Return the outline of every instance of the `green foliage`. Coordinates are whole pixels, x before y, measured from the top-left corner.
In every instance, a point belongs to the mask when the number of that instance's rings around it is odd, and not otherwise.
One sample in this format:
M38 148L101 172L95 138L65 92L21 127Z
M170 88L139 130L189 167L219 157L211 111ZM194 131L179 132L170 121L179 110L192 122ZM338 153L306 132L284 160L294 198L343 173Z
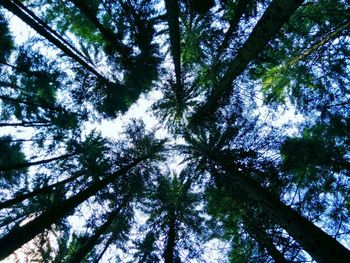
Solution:
M27 173L27 168L17 169L19 170L2 171L2 168L9 166L27 162L26 161L26 155L22 152L22 148L20 143L12 143L12 136L4 136L0 138L0 152L2 153L0 157L0 182L6 186L17 185L21 183L20 178Z
M84 41L88 41L90 45L100 44L103 42L101 36L95 28L91 21L86 17L78 13L70 1L65 1L65 4L59 3L55 1L46 1L46 4L50 4L50 9L47 10L46 16L46 20L49 21L55 22L57 29L62 33L63 33L69 30L73 33L80 39L84 39ZM91 10L97 14L99 2L97 1L89 1L88 5L90 6ZM70 17L69 21L65 18Z
M200 195L191 191L191 183L190 179L186 178L186 172L183 172L179 175L174 174L171 176L159 176L157 179L157 184L152 186L148 191L147 195L143 203L142 210L149 215L146 226L147 234L143 240L136 243L138 250L134 256L136 258L144 257L148 260L157 257L157 250L154 246L156 240L162 240L164 249L160 254L164 256L165 249L168 245L170 234L169 229L174 228L175 241L172 253L175 258L181 249L185 249L198 257L195 251L195 246L191 242L190 233L199 239L203 233L203 217L197 209L201 202ZM144 251L146 247L153 250Z
M13 48L14 43L13 42L12 37L8 28L8 24L2 12L0 12L0 43L1 51L0 60L1 62L6 61L11 52L11 51Z
M279 39L272 42L269 49L265 50L261 56L262 63L259 62L251 71L253 77L261 80L264 95L267 102L284 102L287 97L298 107L307 105L312 101L311 93L321 97L321 101L330 93L334 94L334 90L328 88L331 85L333 89L336 85L340 93L344 94L348 93L342 88L349 83L348 74L344 71L349 61L349 48L343 38L346 37L348 25L346 12L348 12L346 4L341 1L329 1L328 0L307 4L298 10L291 20L289 25L285 28L284 33ZM332 55L335 53L339 54L336 56Z
M349 233L349 155L350 151L349 90L350 81L349 8L347 1L338 0L300 1L292 0L178 1L179 13L172 13L161 0L60 0L1 1L0 24L1 67L0 88L0 195L0 260L28 242L27 260L45 262L103 262L107 261L154 262L190 262L205 261L212 242L227 245L221 259L231 262L303 262L309 259L308 253L316 260L334 258L338 252L346 255L346 249L329 235L346 244ZM163 95L148 111L158 119L157 127L149 129L144 121L130 120L122 134L112 138L103 136L106 120L118 126L134 112L129 111L142 94L156 90ZM18 32L12 32L6 19L12 14L19 17L33 29L20 46L13 42ZM300 126L279 124L282 107L302 115ZM8 168L37 162L32 168ZM181 170L170 170L178 163ZM178 26L181 34L174 33ZM56 160L44 162L57 156Z
M349 144L348 135L343 132L347 129L347 124L343 122L338 116L334 116L331 120L331 124L320 123L308 129L304 129L304 134L302 138L288 138L281 147L281 152L284 162L286 170L305 170L312 167L316 168L317 167L331 168L331 171L335 172L339 172L344 169L347 170L349 164L345 156L349 150Z

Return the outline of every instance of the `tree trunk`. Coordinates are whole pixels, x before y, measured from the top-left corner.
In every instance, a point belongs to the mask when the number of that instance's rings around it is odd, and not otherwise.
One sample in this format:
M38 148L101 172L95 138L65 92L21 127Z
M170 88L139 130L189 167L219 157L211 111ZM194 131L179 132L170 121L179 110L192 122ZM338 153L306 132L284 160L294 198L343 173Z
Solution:
M214 85L213 89L208 97L207 102L200 107L192 117L192 123L199 123L204 120L205 120L206 116L214 114L219 107L226 104L230 97L232 89L231 86L233 81L247 68L248 64L258 56L266 46L269 41L272 40L281 28L289 19L294 13L298 7L302 4L303 0L273 0L260 19L247 40L238 52L236 57L230 64L226 72L219 82Z
M91 237L89 237L87 241L85 241L84 245L81 247L79 249L74 255L70 257L67 262L69 262L73 263L82 261L91 251L98 242L100 238L107 230L112 224L117 216L119 215L121 210L127 205L131 198L131 194L129 192L123 199L123 201L115 210L110 213L105 223L100 226Z
M95 258L93 262L95 263L99 263L102 261L100 261L104 254L107 250L108 248L111 244L115 238L113 234L112 234L110 238L109 238L104 246L103 250L99 253L99 255Z
M237 2L235 6L234 12L229 22L229 27L225 34L224 38L220 46L218 47L216 56L214 60L214 66L215 66L220 58L220 57L224 51L224 50L228 48L231 38L233 34L237 29L238 28L239 22L244 14L247 10L248 2L248 0L239 0L235 1Z
M77 62L86 69L101 79L108 83L109 81L99 73L91 66L86 62L78 55L71 50L66 44L61 42L58 38L50 33L55 30L50 28L48 31L49 25L44 27L36 21L43 21L38 19L33 12L27 12L28 9L23 5L20 5L12 0L13 1L7 0L0 0L0 4L5 8L18 17L38 33L61 50L68 56ZM29 13L32 15L27 14Z
M62 111L62 108L53 106L51 105L46 105L38 104L34 102L31 102L26 100L14 98L9 97L1 95L0 94L0 99L5 101L9 101L15 103L38 107L55 111Z
M312 46L302 52L302 53L288 61L287 62L285 67L287 68L291 67L295 64L303 60L315 52L320 48L329 42L333 40L350 27L350 20L339 25L333 30L329 32L323 36L317 41L311 45Z
M26 127L47 127L52 125L54 125L48 122L38 122L32 121L34 122L28 121L22 121L20 122L13 123L9 123L3 122L5 123L0 123L0 127L19 127L17 126Z
M39 141L54 141L54 139L12 139L9 141L6 142L13 143L19 143L30 142L34 142L32 143Z
M118 52L124 56L124 57L128 57L129 53L128 49L118 38L109 28L105 28L94 14L94 13L86 3L86 1L76 0L70 0L92 23L99 31L102 35L105 40L111 43L116 50Z
M236 184L246 195L247 198L256 203L258 207L262 209L271 219L274 222L282 227L300 244L303 249L311 255L314 260L326 263L331 261L337 263L350 262L350 251L334 239L290 207L286 205L256 182L250 178L236 172L226 160L222 160L218 157L212 157L213 160L232 175L232 184Z
M255 230L248 231L254 238L259 244L261 246L265 248L270 256L274 259L275 262L280 263L287 263L292 261L286 260L286 259L283 254L277 249L272 241L272 240L264 230L260 229L253 229Z
M23 226L13 229L0 239L0 260L4 259L16 250L42 232L56 222L70 213L79 205L108 185L114 181L116 177L124 175L132 168L136 166L139 163L149 158L149 156L145 157L139 158L130 164L123 167L113 174L99 181L94 182L91 186L72 197L65 200L44 212L34 219Z
M42 160L38 161L22 163L12 164L5 166L0 167L0 171L6 171L17 170L30 167L31 166L32 166L49 163L55 161L59 160L66 159L75 155L76 155L76 153L74 154L65 154L60 156Z
M180 40L179 17L179 9L178 0L165 0L165 4L167 15L168 25L170 33L170 46L171 52L173 59L175 71L176 83L177 88L180 88L182 84L181 78L181 57Z
M164 262L167 263L173 263L174 257L174 252L176 240L176 228L175 230L176 225L176 221L174 213L172 213L168 227L169 227L167 235L167 240L165 249L164 254Z
M40 188L28 193L22 194L13 198L9 200L4 201L0 203L0 210L2 209L9 208L13 205L23 201L29 198L42 194L48 193L54 189L54 188L67 184L67 183L72 181L81 176L82 176L82 174L78 174L76 175L56 183Z
M43 27L67 46L81 57L85 58L84 59L92 64L92 61L88 58L82 53L77 49L70 43L63 38L58 32L54 30L47 25L45 21L41 20L40 18L35 15L35 13L30 10L19 0L12 0L14 3L22 9L28 14L32 17Z

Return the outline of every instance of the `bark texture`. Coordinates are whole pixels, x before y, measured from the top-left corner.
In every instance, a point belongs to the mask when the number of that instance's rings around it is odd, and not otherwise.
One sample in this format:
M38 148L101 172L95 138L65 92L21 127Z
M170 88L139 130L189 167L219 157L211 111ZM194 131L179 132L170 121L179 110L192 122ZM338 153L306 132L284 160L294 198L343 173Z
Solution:
M54 184L49 185L45 187L40 188L28 193L22 194L13 198L9 200L4 201L0 203L0 209L10 208L11 206L21 202L27 199L38 195L43 194L49 193L53 191L53 189L64 185L72 181L81 176L82 176L82 174L78 174L76 175L61 181Z
M4 166L0 167L0 171L6 171L17 170L27 168L31 166L34 166L48 163L60 160L66 159L75 155L76 154L65 154L63 155L47 159L31 162L21 163L13 164L6 166Z

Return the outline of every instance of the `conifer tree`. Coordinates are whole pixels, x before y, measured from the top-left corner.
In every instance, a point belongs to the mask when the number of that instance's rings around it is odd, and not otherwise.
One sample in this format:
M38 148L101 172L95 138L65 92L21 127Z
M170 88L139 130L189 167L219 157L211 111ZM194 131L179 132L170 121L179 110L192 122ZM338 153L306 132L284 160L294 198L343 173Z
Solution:
M312 260L319 262L345 262L349 257L349 153L350 149L349 124L350 49L349 40L349 3L342 0L192 0L59 0L0 0L0 259L15 258L16 252L25 255L27 261L58 262L195 262L199 260L211 262L208 254L212 244L229 243L219 259L234 262L298 262ZM156 125L131 119L136 107L156 94L157 98L146 112L156 118ZM300 118L281 124L294 111ZM114 137L106 134L106 123L115 129ZM116 132L126 124L125 133Z

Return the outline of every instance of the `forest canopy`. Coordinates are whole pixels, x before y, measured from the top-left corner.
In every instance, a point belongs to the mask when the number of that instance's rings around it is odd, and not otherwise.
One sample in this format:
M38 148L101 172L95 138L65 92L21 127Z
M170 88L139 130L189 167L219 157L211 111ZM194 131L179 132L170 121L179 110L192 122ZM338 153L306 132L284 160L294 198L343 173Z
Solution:
M350 262L350 2L346 0L22 0L0 0L0 260L11 262L177 262ZM146 105L151 105L141 118L128 118ZM106 122L111 136L106 136Z

